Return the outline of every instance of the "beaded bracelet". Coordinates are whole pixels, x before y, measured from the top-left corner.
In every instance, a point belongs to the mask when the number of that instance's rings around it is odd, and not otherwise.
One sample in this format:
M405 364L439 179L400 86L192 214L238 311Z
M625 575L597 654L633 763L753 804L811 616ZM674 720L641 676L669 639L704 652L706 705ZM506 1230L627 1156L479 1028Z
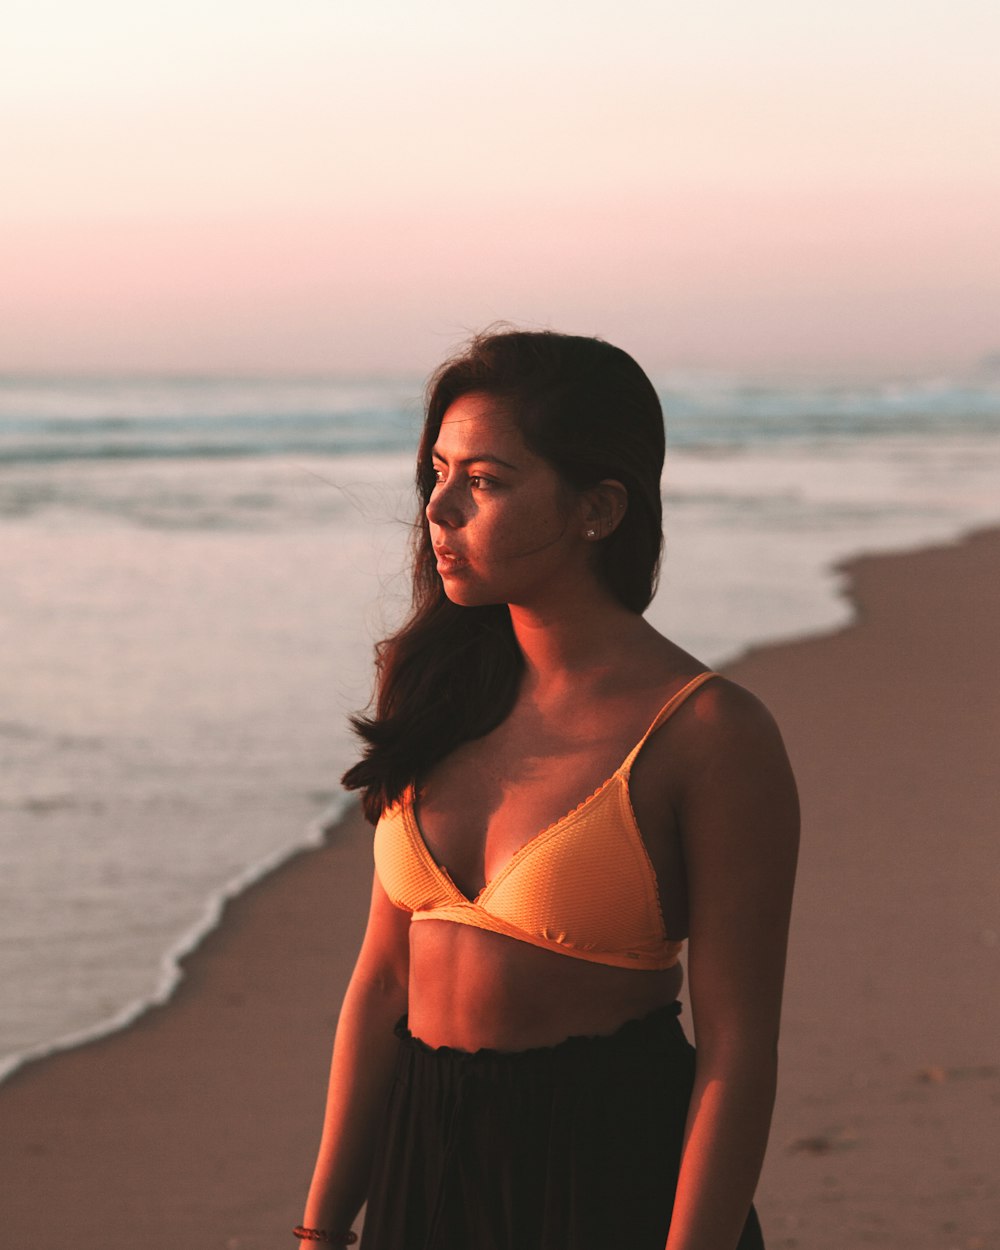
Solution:
M293 1229L293 1235L300 1240L316 1241L337 1246L351 1246L357 1241L357 1235L352 1229L346 1233L336 1234L322 1229L310 1228L300 1224Z

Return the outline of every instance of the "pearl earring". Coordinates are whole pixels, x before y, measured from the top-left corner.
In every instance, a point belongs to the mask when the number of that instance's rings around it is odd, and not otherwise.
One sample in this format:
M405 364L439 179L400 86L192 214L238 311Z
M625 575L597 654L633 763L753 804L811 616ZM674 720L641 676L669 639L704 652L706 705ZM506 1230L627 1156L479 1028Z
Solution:
M593 529L588 529L586 532L586 536L589 538L594 538L596 535L596 531Z

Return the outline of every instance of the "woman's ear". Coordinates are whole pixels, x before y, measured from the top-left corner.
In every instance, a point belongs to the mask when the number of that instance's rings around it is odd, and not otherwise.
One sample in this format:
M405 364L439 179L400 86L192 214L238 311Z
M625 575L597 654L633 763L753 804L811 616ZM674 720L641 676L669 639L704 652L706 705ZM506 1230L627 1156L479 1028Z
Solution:
M590 541L599 541L607 537L617 528L625 514L628 503L628 494L626 488L616 479L606 479L584 492L583 536Z

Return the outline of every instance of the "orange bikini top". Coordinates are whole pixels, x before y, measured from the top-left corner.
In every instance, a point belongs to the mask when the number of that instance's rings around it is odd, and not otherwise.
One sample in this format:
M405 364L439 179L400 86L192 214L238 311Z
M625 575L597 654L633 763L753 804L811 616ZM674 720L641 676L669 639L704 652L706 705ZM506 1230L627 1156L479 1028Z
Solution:
M655 871L639 831L629 796L629 778L632 765L649 736L704 682L717 674L710 671L697 675L671 698L616 772L577 807L530 839L472 900L460 891L445 868L434 860L419 829L412 786L381 816L373 836L377 876L391 902L411 912L413 922L434 919L469 925L595 963L638 969L666 969L677 963L683 942L669 940L661 909Z

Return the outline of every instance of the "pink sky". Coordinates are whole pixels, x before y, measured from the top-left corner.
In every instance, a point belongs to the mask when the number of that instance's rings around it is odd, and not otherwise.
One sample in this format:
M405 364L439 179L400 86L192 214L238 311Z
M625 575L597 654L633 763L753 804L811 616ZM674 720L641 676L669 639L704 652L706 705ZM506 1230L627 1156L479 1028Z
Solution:
M1000 45L1000 11L991 3L907 6L880 0L831 14L832 6L721 2L691 12L661 0L638 0L626 9L597 0L472 10L449 0L419 7L388 0L373 11L336 0L303 0L294 7L222 0L208 10L188 0L146 12L114 0L40 2L17 6L0 85L0 157L10 186L0 206L0 370L423 371L467 330L497 318L602 334L633 350L650 366L956 369L1000 347L1000 105L991 50Z

